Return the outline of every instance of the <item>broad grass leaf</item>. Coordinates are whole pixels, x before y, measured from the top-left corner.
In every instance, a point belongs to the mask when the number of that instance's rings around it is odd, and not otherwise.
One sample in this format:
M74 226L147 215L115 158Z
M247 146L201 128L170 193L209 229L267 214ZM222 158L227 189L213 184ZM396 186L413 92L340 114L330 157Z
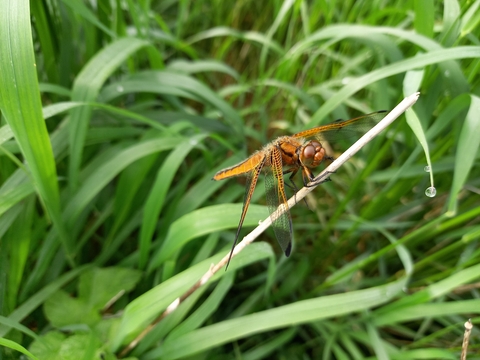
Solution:
M9 34L11 38L0 41L0 101L0 107L3 116L9 125L21 150L23 156L26 162L36 190L49 215L53 221L62 240L68 257L72 248L64 223L61 221L59 192L55 162L49 137L42 113L32 40L32 30L30 24L29 6L27 1L19 1L14 3L4 4L0 17L0 34ZM9 202L18 201L20 197L10 197Z
M462 128L458 142L458 146L456 152L454 175L448 207L448 210L451 215L455 214L457 210L457 198L460 191L464 185L472 168L480 143L480 119L479 115L480 111L480 98L472 94L470 107L464 122Z
M405 284L405 280L364 290L354 291L344 294L339 294L310 299L297 302L234 319L224 321L193 331L178 338L171 339L167 338L162 346L162 359L176 359L193 355L202 351L257 333L304 323L312 322L352 313L372 308L386 302L400 292Z
M222 205L216 205L199 209L191 212L183 216L174 222L170 227L165 240L161 247L153 256L148 268L149 272L156 268L169 259L173 254L184 246L188 242L200 236L214 232L237 227L241 212L242 204L226 204ZM243 226L245 227L254 225L269 216L265 206L251 204L248 210Z
M140 229L140 252L139 267L144 268L147 264L150 247L156 224L160 213L163 207L165 199L169 190L172 186L172 182L177 171L187 155L191 150L205 139L206 133L193 136L178 143L178 144L167 157L158 171L154 182L145 203L144 211L142 221L142 225Z
M434 4L434 0L427 0L419 2L414 2L414 8L415 12L414 21L415 30L420 34L422 34L428 37L432 37L434 33L435 13Z
M471 300L467 300L448 302L448 301L436 303L418 304L412 304L401 309L401 311L393 311L378 317L374 317L373 322L375 326L390 326L395 324L419 320L430 317L435 318L435 317L452 316L456 314L464 314L466 317L469 314L479 314L480 300L476 299Z

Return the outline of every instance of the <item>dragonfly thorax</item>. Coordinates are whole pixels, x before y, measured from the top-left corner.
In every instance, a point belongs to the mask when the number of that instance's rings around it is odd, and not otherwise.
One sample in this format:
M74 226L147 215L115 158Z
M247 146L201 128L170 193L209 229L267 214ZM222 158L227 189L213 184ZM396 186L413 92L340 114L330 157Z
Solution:
M282 166L293 166L297 168L300 154L300 150L303 144L299 141L290 137L280 137L274 146L275 146L280 150L282 159Z

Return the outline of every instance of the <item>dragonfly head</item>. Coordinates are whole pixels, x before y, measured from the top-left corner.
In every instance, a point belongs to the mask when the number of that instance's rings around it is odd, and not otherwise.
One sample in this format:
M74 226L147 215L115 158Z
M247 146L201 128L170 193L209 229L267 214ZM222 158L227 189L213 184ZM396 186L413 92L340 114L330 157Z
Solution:
M303 145L300 154L300 160L303 165L309 167L317 167L323 160L325 156L325 150L322 146L318 141L312 140Z

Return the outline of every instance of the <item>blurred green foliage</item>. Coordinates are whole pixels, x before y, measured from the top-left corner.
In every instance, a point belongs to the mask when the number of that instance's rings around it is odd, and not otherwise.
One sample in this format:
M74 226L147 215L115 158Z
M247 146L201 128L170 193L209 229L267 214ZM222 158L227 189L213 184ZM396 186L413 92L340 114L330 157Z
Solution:
M480 178L479 169L480 99L480 1L370 1L242 0L233 2L216 0L122 1L0 0L0 270L0 343L4 358L16 357L19 351L34 359L114 359L127 353L133 358L149 359L208 358L276 359L459 358L465 320L478 324L480 264ZM237 162L276 137L330 122L393 107L405 96L417 91L423 94L405 120L401 118L307 197L309 208L300 204L292 209L295 239L292 256L285 260L270 229L233 259L227 272L221 271L154 327L148 326L230 250L241 211L245 183L242 179L217 182L210 181L216 171ZM258 184L242 235L267 216L262 184ZM473 328L471 350L478 352L479 331ZM349 143L330 144L336 157ZM137 345L129 343L144 330L147 334ZM434 185L437 197L427 197L424 190Z

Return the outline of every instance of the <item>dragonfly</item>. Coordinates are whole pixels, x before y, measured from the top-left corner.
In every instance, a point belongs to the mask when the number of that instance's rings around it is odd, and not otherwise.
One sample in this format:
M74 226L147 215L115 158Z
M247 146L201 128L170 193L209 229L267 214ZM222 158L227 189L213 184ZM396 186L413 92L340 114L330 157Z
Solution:
M213 180L221 180L243 175L247 178L242 210L234 242L227 263L228 267L242 227L251 199L259 178L263 172L265 178L266 200L272 222L272 226L278 242L287 258L291 253L293 234L292 220L287 201L285 186L292 187L296 192L297 188L292 178L301 170L304 185L308 187L318 185L314 180L312 169L318 166L326 159L334 159L327 155L322 142L333 142L362 135L387 115L388 111L383 110L347 120L338 120L332 123L310 129L288 136L282 136L264 146L242 162L219 171L214 175ZM285 182L285 176L289 174L289 184Z

